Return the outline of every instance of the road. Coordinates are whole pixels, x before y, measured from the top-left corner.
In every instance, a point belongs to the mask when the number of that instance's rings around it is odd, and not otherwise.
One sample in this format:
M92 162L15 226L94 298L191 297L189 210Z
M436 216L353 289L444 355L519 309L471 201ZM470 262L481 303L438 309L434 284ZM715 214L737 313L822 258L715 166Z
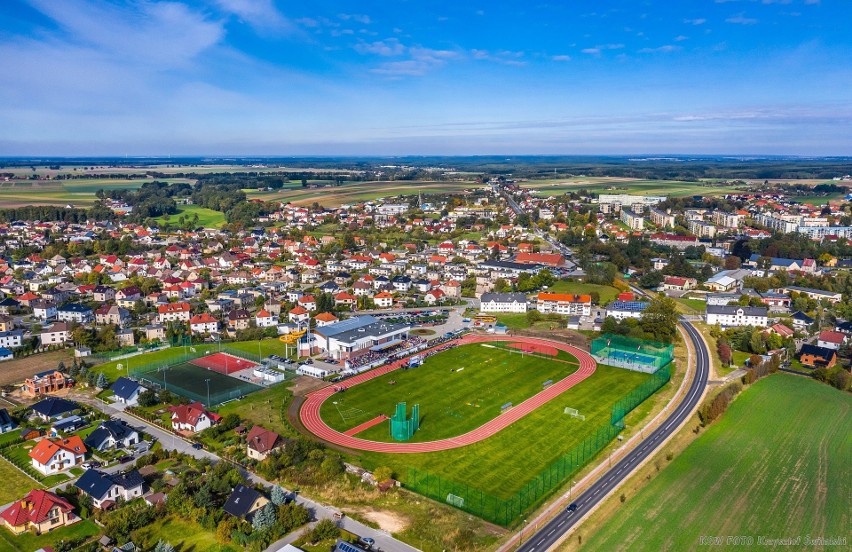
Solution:
M647 458L654 453L663 442L680 427L681 423L689 417L700 400L708 380L710 358L707 346L700 334L688 321L681 320L682 325L692 342L696 357L696 370L684 399L665 420L631 451L607 471L601 477L574 500L577 509L572 512L564 510L526 539L518 549L521 552L534 552L547 550L554 545L600 503Z
M82 396L74 397L112 416L125 421L137 429L155 437L166 450L175 450L200 459L205 458L217 463L221 460L218 456L205 450L193 449L190 443L158 427L143 421L98 400ZM386 532L372 528L345 516L338 524L342 528L357 535L375 539L377 549L388 552L416 552L417 549L395 539ZM295 501L309 510L314 520L333 519L333 515L337 510L313 500L300 494L295 494ZM264 479L253 473L240 469L243 475L248 481L270 488L275 484ZM275 552L285 545L285 538L267 547L267 552Z

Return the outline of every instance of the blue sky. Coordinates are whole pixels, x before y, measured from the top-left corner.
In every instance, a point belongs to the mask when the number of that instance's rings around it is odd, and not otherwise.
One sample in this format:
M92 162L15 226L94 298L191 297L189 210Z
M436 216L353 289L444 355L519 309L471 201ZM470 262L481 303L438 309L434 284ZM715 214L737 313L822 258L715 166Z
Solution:
M200 2L185 0L2 0L0 8L0 155L223 155L616 154L648 153L849 155L852 151L852 2L842 0L524 1L492 2L215 0Z

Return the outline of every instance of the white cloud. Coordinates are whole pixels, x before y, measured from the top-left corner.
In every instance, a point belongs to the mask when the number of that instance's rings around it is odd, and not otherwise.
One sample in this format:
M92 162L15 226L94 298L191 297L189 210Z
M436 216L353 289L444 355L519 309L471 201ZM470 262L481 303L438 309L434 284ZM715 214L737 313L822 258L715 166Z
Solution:
M364 24L369 24L372 22L370 17L368 15L360 14L350 14L342 13L337 15L341 20L347 21L352 20Z
M521 51L510 51L508 50L492 51L480 49L472 49L470 52L473 58L477 60L489 61L507 65L514 65L518 66L527 64L522 58L526 55Z
M655 48L643 48L639 50L639 53L670 53L682 50L681 46L671 45L665 45Z
M373 54L388 57L401 55L406 52L406 48L397 38L389 38L389 39L377 41L371 43L361 42L355 45L354 48L359 54Z
M597 45L592 48L586 48L581 50L581 52L586 54L597 55L601 54L603 50L614 50L623 49L626 45L619 43L609 43L611 44Z
M288 30L292 28L292 23L280 13L271 0L215 0L216 4L225 12L236 16L246 23L259 30L264 32Z
M678 42L684 41L689 39L689 37L684 35L679 35L673 39Z
M684 23L693 25L697 26L702 25L708 21L704 18L697 18L693 19L684 19Z
M758 23L757 19L745 17L743 13L737 15L726 19L725 21L732 24L747 25L752 25Z
M551 60L556 61L564 62L565 61L569 61L571 60L571 56L567 55L553 55L555 56L551 56Z

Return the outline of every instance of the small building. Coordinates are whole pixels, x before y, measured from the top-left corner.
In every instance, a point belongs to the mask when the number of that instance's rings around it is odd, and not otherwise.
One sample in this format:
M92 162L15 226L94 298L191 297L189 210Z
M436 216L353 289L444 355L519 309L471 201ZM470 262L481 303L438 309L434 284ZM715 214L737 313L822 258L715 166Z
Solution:
M91 449L103 451L121 448L127 449L140 442L140 437L137 431L122 420L108 420L102 422L95 430L86 437L84 444Z
M80 518L73 513L73 506L66 500L46 490L37 489L29 492L24 498L15 502L0 514L4 524L13 534L17 535L30 530L40 534L78 522Z
M11 417L6 408L0 408L0 435L8 432L14 430L17 426L14 421Z
M846 336L842 333L833 331L825 330L820 332L817 338L816 346L835 350L839 350L846 341Z
M208 412L200 402L189 403L170 407L172 414L171 418L172 426L175 431L182 431L196 433L208 428L217 423L220 418L217 414Z
M261 461L265 459L269 453L277 448L284 446L285 441L281 436L274 432L266 429L256 424L249 432L247 438L247 455L251 458Z
M91 497L93 506L99 509L108 509L120 498L126 501L142 496L143 492L144 480L138 471L134 470L124 473L110 474L93 469L89 469L75 482L74 486L87 495Z
M0 347L0 361L12 360L14 357L14 352L4 347Z
M606 307L606 316L621 320L628 318L641 318L642 314L649 304L648 302L636 301L614 301Z
M41 346L46 347L52 345L61 345L71 341L70 325L66 322L56 322L49 327L41 332L40 336Z
M81 409L81 407L78 403L61 398L53 397L48 397L34 404L31 408L37 416L46 422L66 416L76 410Z
M120 402L128 406L136 406L138 403L138 395L147 389L137 382L122 376L115 381L111 387L115 401Z
M223 510L227 513L241 519L249 519L252 514L267 504L270 501L255 489L238 483L223 506Z
M83 463L87 450L80 437L75 435L66 438L58 440L43 439L34 446L29 453L32 463L32 467L47 477Z
M832 368L837 362L837 351L832 349L804 343L799 351L799 360L803 366L815 368Z
M63 391L71 387L73 383L71 379L67 377L61 372L57 370L48 370L36 374L31 377L26 378L22 390L25 394L31 397Z
M498 312L519 313L525 313L528 309L528 305L527 296L523 293L498 293L483 293L480 298L480 311L486 313Z
M815 319L800 311L797 311L791 315L791 318L794 329L798 331L806 331L810 326L814 324Z

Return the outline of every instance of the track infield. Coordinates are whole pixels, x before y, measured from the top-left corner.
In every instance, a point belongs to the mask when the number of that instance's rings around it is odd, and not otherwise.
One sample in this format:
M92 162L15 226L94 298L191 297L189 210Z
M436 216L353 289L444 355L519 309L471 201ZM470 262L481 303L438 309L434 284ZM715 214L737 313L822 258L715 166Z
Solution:
M552 384L501 413L496 413L480 426L465 433L447 438L421 442L384 442L354 437L331 427L324 421L321 412L324 403L331 397L345 398L347 392L337 393L334 386L325 388L308 395L300 410L301 421L310 432L324 440L351 449L387 453L416 453L442 451L471 445L492 436L519 420L590 376L595 372L596 364L588 353L566 344L533 338L485 336L468 336L458 342L458 348L473 344L487 345L488 342L501 341L555 348L569 353L578 360L579 364L555 360L551 362L571 369L572 373L558 380L554 379ZM407 364L407 359L355 376L344 383L347 389L388 374ZM354 406L347 406L339 415L351 426L360 420L370 419L381 413L368 412ZM501 349L493 348L490 353L497 358L499 354L519 354L504 352L498 353ZM462 371L447 371L447 379L454 374L461 375ZM425 425L428 418L428 412L422 418L421 428ZM542 358L528 357L533 361L542 362ZM425 365L413 370L422 370ZM540 386L545 382L535 382ZM465 405L472 409L476 406ZM330 412L327 406L324 412Z

